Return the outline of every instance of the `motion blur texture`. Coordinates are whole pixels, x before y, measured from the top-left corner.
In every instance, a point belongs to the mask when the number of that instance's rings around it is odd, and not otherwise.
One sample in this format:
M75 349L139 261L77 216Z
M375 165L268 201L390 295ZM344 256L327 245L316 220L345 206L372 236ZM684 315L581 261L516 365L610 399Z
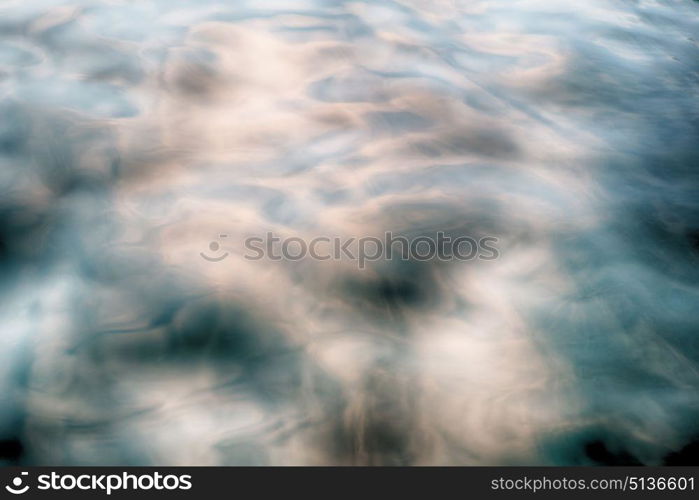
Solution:
M695 461L699 429L699 3L691 0L355 0L118 1L4 0L0 4L0 453L4 463L59 464L659 464ZM297 237L448 234L499 237L500 259L487 262L376 262L363 271L345 261L252 262L241 257L242 238L267 232ZM200 258L212 241L231 256L219 263Z

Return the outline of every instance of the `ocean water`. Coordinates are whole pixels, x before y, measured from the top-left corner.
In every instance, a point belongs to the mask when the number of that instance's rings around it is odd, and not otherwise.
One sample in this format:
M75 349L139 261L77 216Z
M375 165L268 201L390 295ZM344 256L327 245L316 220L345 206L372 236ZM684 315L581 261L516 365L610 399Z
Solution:
M699 422L699 3L691 0L401 0L111 1L7 0L0 2L0 459L7 464L76 465L564 465L688 463L696 459ZM489 236L498 238L498 259L371 261L363 270L349 260L252 260L244 258L244 239L269 232L292 238L380 236L388 231L404 236Z

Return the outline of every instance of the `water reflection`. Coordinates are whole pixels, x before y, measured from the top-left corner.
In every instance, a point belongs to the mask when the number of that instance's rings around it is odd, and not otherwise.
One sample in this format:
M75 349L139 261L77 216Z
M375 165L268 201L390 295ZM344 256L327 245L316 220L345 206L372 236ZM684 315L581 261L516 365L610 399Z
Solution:
M2 320L0 454L8 464L540 464L686 463L699 430L699 356L695 315L698 304L697 99L699 5L695 1L591 1L581 6L533 0L259 1L13 1L0 5L0 316ZM497 235L501 243L498 261L377 263L362 271L345 261L250 262L239 252L244 237L269 231L290 237L400 235ZM215 264L199 257L222 232L228 235L219 248L232 256Z

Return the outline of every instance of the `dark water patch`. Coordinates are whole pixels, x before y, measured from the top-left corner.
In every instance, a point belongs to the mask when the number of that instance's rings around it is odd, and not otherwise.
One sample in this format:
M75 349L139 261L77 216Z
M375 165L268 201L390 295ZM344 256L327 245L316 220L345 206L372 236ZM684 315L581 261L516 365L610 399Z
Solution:
M352 102L384 102L388 100L390 94L385 81L378 77L367 74L358 74L341 77L332 76L316 82L311 85L309 89L309 94L313 97L319 100L329 102L347 103Z
M193 101L210 100L223 85L229 93L235 82L225 81L217 67L217 58L213 52L204 50L190 50L188 51L176 51L168 61L168 68L165 74L166 85L173 91L180 94L185 98Z
M603 441L593 441L585 444L585 455L597 464L607 466L635 466L644 465L631 455L631 454L624 450L614 453L608 450Z
M611 429L598 426L594 426L586 429L573 430L565 435L548 438L545 442L545 451L550 459L557 464L572 466L602 465L607 466L626 466L653 465L641 462L631 449L627 449L626 444L630 441L628 437L620 435ZM631 440L633 449L641 453L646 450L642 443Z
M356 305L357 309L372 317L392 319L404 309L413 310L419 310L440 302L434 280L429 276L430 271L427 265L405 263L407 264L395 266L392 271L379 271L379 276L366 278L354 277L349 277L341 288L348 300Z
M431 121L415 113L407 111L393 111L391 112L372 112L367 114L367 118L372 127L379 131L387 131L396 134L429 128Z
M663 465L670 466L695 466L699 465L699 439L693 439L681 448L668 454L665 458Z
M12 463L17 463L24 454L24 447L20 439L15 438L0 439L0 460Z
M438 158L446 156L458 156L466 154L474 154L492 158L508 159L518 157L519 149L512 137L504 131L494 129L466 127L461 130L448 130L432 139L426 140L416 140L411 146L415 151L432 158Z

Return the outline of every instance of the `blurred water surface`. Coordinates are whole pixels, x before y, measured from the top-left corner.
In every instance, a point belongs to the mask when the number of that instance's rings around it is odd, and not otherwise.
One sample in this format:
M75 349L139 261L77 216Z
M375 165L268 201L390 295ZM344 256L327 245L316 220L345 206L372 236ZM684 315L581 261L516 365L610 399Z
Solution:
M550 0L242 1L4 1L0 5L0 454L6 463L61 464L650 464L686 462L699 432L699 195L699 146L699 3L689 0L591 0L581 3ZM242 238L267 231L296 237L449 234L498 236L501 255L497 261L375 263L363 270L339 261L254 262L241 258ZM199 257L214 240L231 256L216 264Z

